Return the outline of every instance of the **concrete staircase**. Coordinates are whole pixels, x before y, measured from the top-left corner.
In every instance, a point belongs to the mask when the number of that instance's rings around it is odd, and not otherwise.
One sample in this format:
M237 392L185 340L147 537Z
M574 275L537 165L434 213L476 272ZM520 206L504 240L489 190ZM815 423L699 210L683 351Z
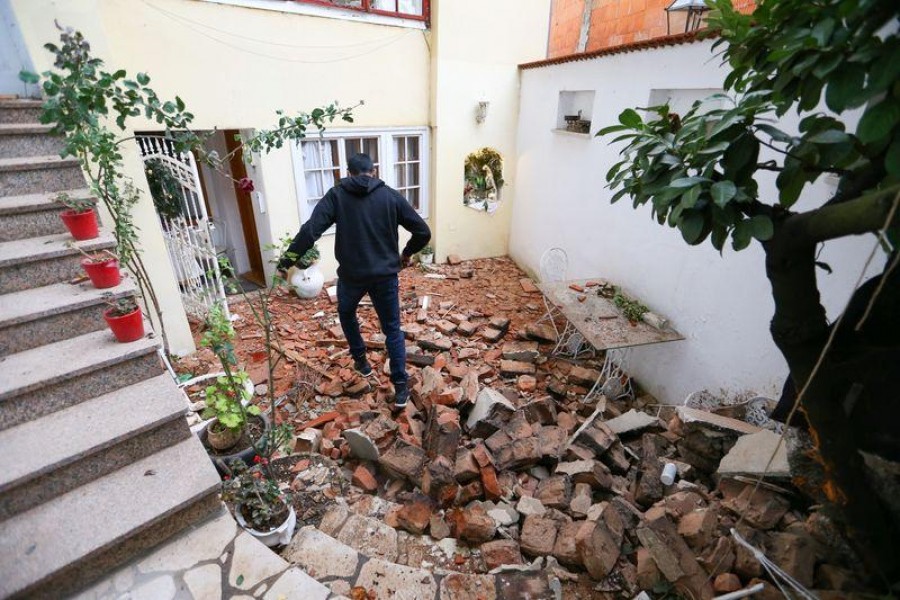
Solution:
M184 418L185 404L173 380L165 373L157 353L159 343L150 337L126 344L116 343L101 317L107 297L133 296L136 287L128 279L112 290L96 290L88 283L70 284L81 273L80 256L57 215L63 209L52 200L57 192L89 197L76 160L59 158L62 141L49 135L49 127L38 123L39 101L0 99L0 447L6 460L0 479L0 597L63 598L187 528L219 513L218 477L198 439L191 435ZM115 247L112 235L103 232L98 239L76 243L83 250L100 250Z

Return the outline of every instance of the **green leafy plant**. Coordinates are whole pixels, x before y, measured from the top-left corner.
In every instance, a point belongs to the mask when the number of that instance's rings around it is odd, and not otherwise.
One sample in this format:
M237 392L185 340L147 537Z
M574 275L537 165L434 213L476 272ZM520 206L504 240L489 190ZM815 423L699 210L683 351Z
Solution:
M237 371L228 376L219 376L214 383L206 388L205 393L206 407L201 416L205 419L216 418L221 425L231 430L242 430L245 424L247 415L259 415L261 411L258 406L250 404L244 406L244 402L249 402L253 394L246 388L250 378L244 371Z
M320 251L315 243L313 247L303 254L297 262L298 267L304 269L309 267L318 261L320 257Z
M606 173L613 203L628 195L635 207L649 205L654 219L679 230L685 242L694 246L707 240L721 252L728 241L737 252L758 241L764 251L775 311L770 327L773 340L789 365L790 377L814 433L823 475L806 490L840 508L852 539L873 571L897 574L897 564L891 558L898 531L865 476L860 450L883 451L876 439L896 439L872 434L894 420L878 412L892 409L888 402L878 404L879 411L858 411L850 422L834 408L845 404L852 388L886 399L894 390L884 384L885 365L896 364L900 331L891 300L900 293L900 278L896 274L900 189L900 43L895 0L761 0L752 15L740 14L729 0L707 0L712 9L706 22L718 37L714 45L730 69L723 86L728 94L713 98L718 107L697 103L684 114L676 114L667 106L622 111L618 123L597 133L623 143L620 160ZM888 255L884 272L854 293L847 312L855 315L836 337L821 304L816 274L818 246L830 240L875 232ZM800 212L794 208L803 191L824 176L838 177L837 192ZM764 197L759 186L759 173L776 173L777 197ZM777 120L792 110L800 116L798 132L784 130ZM857 109L862 115L854 132L846 125L846 114ZM764 147L772 158L760 156ZM822 100L830 112L819 109Z
M112 317L120 317L128 315L139 309L139 307L135 298L131 296L120 298L107 300L106 304L108 307L108 315Z
M59 192L54 198L55 201L65 206L69 209L78 213L86 212L94 209L94 201L89 198L81 198L73 197L64 192Z
M235 332L232 324L221 305L217 304L211 310L206 320L206 329L201 338L201 346L209 348L216 356L225 374L217 378L215 383L206 388L206 401L207 407L201 417L206 418L216 417L222 426L236 432L244 429L248 416L255 416L261 414L259 407L248 402L253 395L247 390L248 374L239 369L234 347Z
M154 158L146 161L144 165L144 169L153 202L158 214L170 219L184 215L182 185L163 160Z
M250 527L262 532L272 531L283 523L289 512L290 494L280 489L276 480L267 475L265 469L268 465L267 459L257 456L254 464L250 466L239 460L231 464L231 474L222 481L222 500L232 503Z
M503 159L499 152L488 146L468 155L465 161L464 176L464 201L467 205L482 201L486 202L490 199L496 199L497 195L504 184L503 175Z
M635 323L640 321L645 313L650 312L646 306L639 302L630 298L626 295L616 286L615 292L612 298L615 305L621 310L623 314L630 322Z

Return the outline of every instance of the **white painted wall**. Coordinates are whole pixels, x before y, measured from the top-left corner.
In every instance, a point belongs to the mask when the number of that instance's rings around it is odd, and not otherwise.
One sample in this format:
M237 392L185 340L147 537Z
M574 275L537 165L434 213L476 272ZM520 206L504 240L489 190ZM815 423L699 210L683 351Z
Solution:
M465 259L506 255L508 247L509 230L515 186L515 157L519 86L518 64L545 57L551 0L437 0L432 2L434 52L432 65L433 181L434 198L433 229L437 260L454 253ZM499 208L492 214L474 210L463 205L465 156L486 146L494 148L504 157L504 185ZM489 102L486 119L480 124L474 119L479 101Z
M609 146L604 139L554 133L560 90L596 90L593 131L616 122L618 114L627 107L647 106L653 90L687 90L686 96L700 90L720 88L725 72L710 52L710 41L620 54L522 71L514 209L511 228L510 255L525 269L537 274L542 251L555 245L566 250L569 258L569 278L605 277L613 281L658 313L667 316L686 340L634 350L627 368L641 384L663 402L680 403L689 392L701 389L758 392L776 397L788 369L769 335L768 326L774 307L764 269L764 255L758 243L739 253L726 249L721 257L708 242L698 247L686 246L677 230L657 225L647 206L634 210L627 198L611 206L611 191L605 188L605 173L618 158L618 147ZM835 318L845 304L875 239L869 236L830 242L820 256L835 269L832 275L820 273L820 289L830 318ZM815 207L814 199L833 193L833 185L823 182L807 190L797 209ZM776 199L774 177L765 172L760 178L763 199ZM794 128L798 119L788 115L784 126ZM873 273L883 265L879 257L871 269Z

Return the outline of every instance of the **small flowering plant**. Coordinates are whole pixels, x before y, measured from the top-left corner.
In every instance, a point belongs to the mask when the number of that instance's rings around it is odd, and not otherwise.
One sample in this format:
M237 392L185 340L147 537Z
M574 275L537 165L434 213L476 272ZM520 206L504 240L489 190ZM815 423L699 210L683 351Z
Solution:
M234 511L240 514L248 527L260 532L268 532L280 527L288 517L290 508L290 494L280 489L276 481L267 474L268 459L257 456L250 466L239 460L230 464L231 475L224 478L222 484L222 500L234 504Z

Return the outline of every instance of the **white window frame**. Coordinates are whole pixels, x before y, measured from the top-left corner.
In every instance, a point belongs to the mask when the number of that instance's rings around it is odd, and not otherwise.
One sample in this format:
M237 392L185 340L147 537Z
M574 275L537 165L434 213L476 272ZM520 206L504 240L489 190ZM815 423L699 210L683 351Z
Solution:
M392 188L396 188L394 137L420 136L419 157L419 166L420 206L417 212L427 221L430 211L430 136L428 127L404 127L400 128L352 128L330 129L321 135L314 135L304 140L300 140L291 145L296 197L301 224L306 223L309 219L315 206L309 202L316 199L307 196L303 151L301 145L303 141L330 140L338 140L339 169L341 178L348 176L345 140L349 138L378 138L378 151L379 155L377 176ZM326 234L334 234L333 226Z
M424 20L417 19L400 16L387 15L347 9L335 6L328 6L281 0L198 0L213 3L255 9L274 11L291 14L330 18L381 25L414 29L426 30L428 26Z

